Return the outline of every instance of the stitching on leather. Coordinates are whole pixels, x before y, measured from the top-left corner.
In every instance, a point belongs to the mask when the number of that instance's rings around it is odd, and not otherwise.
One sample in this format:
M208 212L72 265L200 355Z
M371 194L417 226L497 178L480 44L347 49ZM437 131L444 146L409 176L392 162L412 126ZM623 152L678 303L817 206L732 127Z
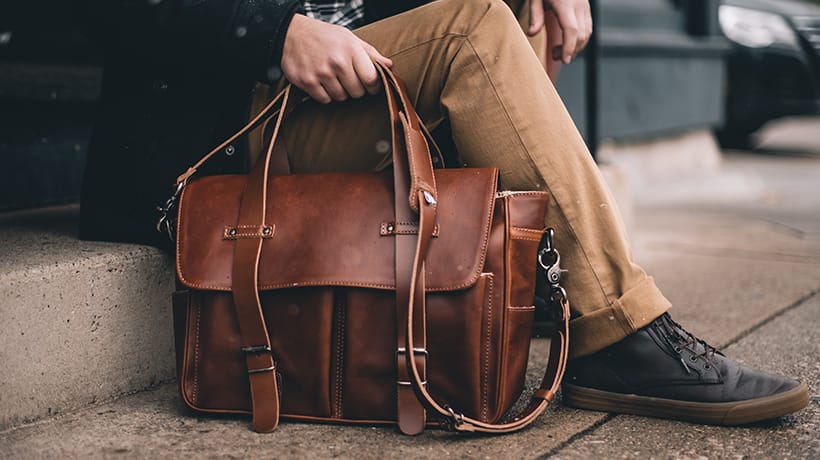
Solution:
M292 287L315 286L326 286L331 285L335 286L358 287L364 287L390 290L395 289L395 286L382 284L358 283L343 281L339 282L319 281L313 281L309 282L289 283L284 283L269 285L260 285L259 290L268 290ZM209 285L190 282L180 275L180 280L187 286L194 288L215 290L228 292L232 290L232 286L225 286ZM444 291L452 289L436 289L435 291L443 290Z
M507 193L510 193L515 195L516 196L536 196L549 195L549 192L545 191L508 191ZM498 192L500 193L504 193L506 192Z
M416 145L413 139L414 136L409 136L410 122L406 113L405 117L401 120L405 134L405 138L407 141L407 149L409 161L409 164L412 165L416 156ZM411 191L411 199L417 195L420 190L425 191L436 190L435 183L435 176L432 174L432 186L419 175L414 172L411 183L416 185ZM428 151L427 160L431 171L433 170L432 161Z
M537 229L525 227L515 226L511 226L511 230L516 231L531 233L536 233L540 235L544 233L544 229Z
M414 235L418 233L418 222L382 222L380 226L380 236L409 235ZM432 236L437 238L439 235L439 224L434 225ZM398 229L399 226L410 227L410 229ZM389 229L390 226L394 226L392 230Z
M345 320L346 311L344 307L340 305L338 308L338 315L337 319L338 323L338 336L336 350L336 370L335 381L336 405L336 418L342 418L342 400L343 368L343 348L344 342Z
M482 381L482 403L481 405L482 417L485 422L488 418L489 368L489 360L492 325L492 308L494 279L492 274L487 274L487 281L488 285L487 289L488 307L486 330L486 334L484 346L484 361Z
M200 334L201 312L198 304L195 308L196 322L195 330L196 328L195 341L194 366L194 381L192 398L194 403L198 403L198 382L199 372L200 350Z
M527 241L540 242L542 238L536 238L524 236L510 236L510 239L515 240L522 240Z
M272 239L275 233L275 225L241 225L236 227L230 226L226 226L223 228L222 237L223 240L234 240L244 238L253 238ZM251 232L236 232L236 230L241 228L254 230ZM269 232L265 233L266 228ZM230 234L232 230L234 233Z
M510 310L533 310L536 308L532 305L522 305L520 306L508 306L507 309Z
M237 234L227 236L223 236L223 239L228 240L234 240L240 238L257 238L268 239L272 238L272 234L254 233L235 233Z

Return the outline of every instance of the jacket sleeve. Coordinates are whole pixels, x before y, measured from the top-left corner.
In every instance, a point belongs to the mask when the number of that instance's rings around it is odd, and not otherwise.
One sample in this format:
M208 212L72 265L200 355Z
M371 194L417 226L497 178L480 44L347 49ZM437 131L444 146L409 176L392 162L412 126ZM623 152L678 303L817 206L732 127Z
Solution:
M126 52L148 57L153 54L182 53L188 58L199 57L216 65L231 64L240 66L261 81L272 79L269 70L280 65L285 35L293 15L303 11L299 0L75 0L75 18L93 41L97 41L107 52Z

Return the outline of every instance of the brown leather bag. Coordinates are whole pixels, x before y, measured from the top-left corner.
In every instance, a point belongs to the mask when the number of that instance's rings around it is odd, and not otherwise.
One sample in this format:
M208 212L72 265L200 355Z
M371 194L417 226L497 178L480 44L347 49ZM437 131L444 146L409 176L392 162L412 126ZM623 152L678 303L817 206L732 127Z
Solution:
M393 170L380 173L335 173L295 175L271 175L271 160L284 116L300 101L290 86L239 132L178 178L177 273L180 290L173 295L179 390L186 404L194 410L213 413L252 413L254 429L263 433L275 429L281 416L291 419L375 424L396 422L403 433L416 434L435 421L458 431L507 432L523 428L543 412L557 390L567 358L568 306L554 277L560 319L544 380L524 414L504 423L497 423L522 393L533 321L536 263L548 199L546 192L497 193L497 169L434 170L423 127L400 82L386 69L380 68L392 124ZM202 163L249 130L276 118L269 148L249 175L210 176L188 181ZM546 259L555 253L548 247L540 255Z

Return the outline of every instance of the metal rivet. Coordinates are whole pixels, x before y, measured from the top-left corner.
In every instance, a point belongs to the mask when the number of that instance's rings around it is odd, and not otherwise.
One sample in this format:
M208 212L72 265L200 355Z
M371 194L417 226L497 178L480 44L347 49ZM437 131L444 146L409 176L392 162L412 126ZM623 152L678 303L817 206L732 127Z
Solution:
M394 226L391 224L392 225L388 225L386 229L387 229L388 232L393 232L394 230Z
M439 162L439 158L436 156L435 155L432 159L432 161L434 164L438 164Z
M232 145L228 145L225 149L225 154L228 156L232 156L235 152L235 147Z
M271 233L271 228L269 227L263 227L263 234L268 235Z
M229 231L229 235L231 236L235 236L237 232L235 228L231 228Z

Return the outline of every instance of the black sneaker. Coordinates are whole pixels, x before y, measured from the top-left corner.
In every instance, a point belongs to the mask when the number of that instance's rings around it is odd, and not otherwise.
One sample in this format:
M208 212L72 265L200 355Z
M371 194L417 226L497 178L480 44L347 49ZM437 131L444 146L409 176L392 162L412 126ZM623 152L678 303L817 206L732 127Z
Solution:
M665 313L649 325L619 342L591 355L572 360L568 364L562 387L563 400L566 405L578 408L683 420L700 423L722 425L737 425L774 418L800 410L809 403L808 386L787 378L758 371L739 364L727 358L723 354L685 330Z

